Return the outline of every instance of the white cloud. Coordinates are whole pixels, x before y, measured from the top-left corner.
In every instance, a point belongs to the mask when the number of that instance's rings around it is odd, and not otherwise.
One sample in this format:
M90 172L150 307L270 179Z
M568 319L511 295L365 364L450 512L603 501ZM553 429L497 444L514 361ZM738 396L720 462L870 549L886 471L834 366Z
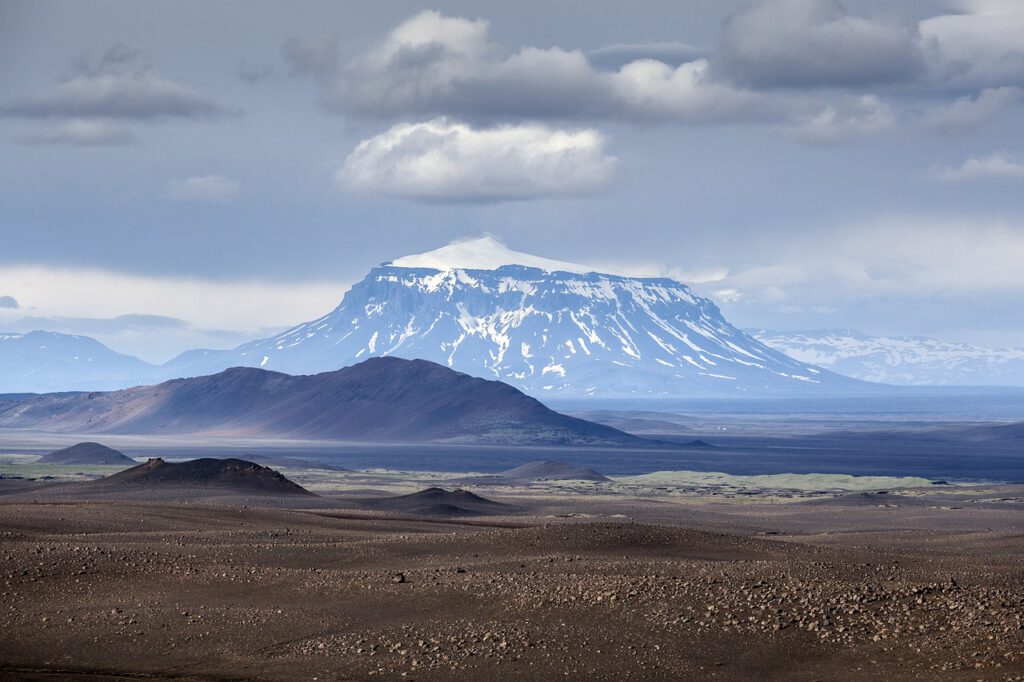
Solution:
M969 158L960 165L955 167L945 167L933 169L930 177L934 180L944 182L953 182L987 180L1019 180L1024 179L1024 163L1002 152L997 152L986 156Z
M826 105L822 110L795 123L786 128L786 132L794 138L813 143L831 143L851 138L877 135L891 130L895 124L895 114L891 107L873 95L865 95L860 97L835 104Z
M962 132L978 128L1004 110L1024 98L1024 90L1018 87L1006 86L1008 87L988 88L983 90L976 95L960 97L950 104L931 111L925 118L926 124L937 132Z
M166 193L167 198L177 201L218 202L225 202L233 200L239 195L241 187L238 182L222 175L190 176L182 180L173 180L168 185Z
M919 26L923 41L930 51L929 57L932 81L954 87L982 88L1024 84L1024 13L1019 2L986 1L962 2L963 13L936 16L922 21Z
M906 302L916 299L967 300L983 295L1016 295L1024 285L1024 268L1019 267L1024 254L1024 224L1001 222L926 221L919 219L896 218L819 231L813 235L794 236L790 241L774 241L770 260L735 264L724 279L696 287L701 291L756 315L762 308L774 311L805 312L829 309L857 309L853 305L874 301L886 306L895 300Z
M362 141L347 158L336 177L344 186L357 191L436 201L483 201L525 199L547 196L588 193L604 185L611 179L616 160L604 152L604 137L593 129L561 130L538 124L511 125L481 128L440 118L425 122L399 124L376 136Z
M98 146L125 145L137 142L137 138L134 134L109 120L101 119L72 119L56 125L39 129L24 136L20 139L27 144L44 145Z

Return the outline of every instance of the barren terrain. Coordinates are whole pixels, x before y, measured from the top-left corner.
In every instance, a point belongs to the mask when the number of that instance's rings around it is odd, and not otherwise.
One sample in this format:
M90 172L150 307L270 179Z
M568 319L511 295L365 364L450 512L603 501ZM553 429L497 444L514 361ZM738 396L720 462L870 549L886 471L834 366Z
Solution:
M657 498L576 492L548 485L473 489L516 510L514 515L427 517L359 505L368 494L399 493L421 482L395 483L390 491L351 488L264 506L253 496L165 491L140 500L68 495L73 486L7 481L0 498L1 676L8 679L115 678L200 679L576 679L1024 680L1024 582L1021 490L1014 487L857 493L778 503L777 497L712 501L697 495Z

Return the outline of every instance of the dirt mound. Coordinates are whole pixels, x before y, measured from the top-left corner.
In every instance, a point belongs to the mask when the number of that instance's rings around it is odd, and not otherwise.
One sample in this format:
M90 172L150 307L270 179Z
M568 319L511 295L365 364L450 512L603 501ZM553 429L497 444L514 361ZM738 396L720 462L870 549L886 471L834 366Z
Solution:
M145 463L95 482L102 485L117 484L136 486L181 486L230 489L248 493L257 492L276 495L303 495L310 496L315 495L274 470L249 461L231 458L225 459L205 458L176 463L171 463L159 458L152 458Z
M43 456L38 462L45 464L80 465L119 465L134 466L136 462L122 453L99 443L91 442L84 442L55 451Z
M570 480L609 481L607 477L592 469L551 460L531 461L515 468L503 472L499 475L504 477L519 480Z
M376 510L430 516L478 516L510 513L514 509L508 505L481 497L469 491L459 489L450 491L437 487L432 487L418 492L406 495L365 500L360 503L363 507Z

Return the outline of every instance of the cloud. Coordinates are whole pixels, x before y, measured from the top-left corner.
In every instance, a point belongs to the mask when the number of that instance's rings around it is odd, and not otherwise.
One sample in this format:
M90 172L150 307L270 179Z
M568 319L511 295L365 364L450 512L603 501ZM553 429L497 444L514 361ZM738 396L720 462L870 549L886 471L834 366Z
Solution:
M964 96L945 106L935 109L925 116L925 123L935 132L954 133L969 131L980 127L1002 111L1024 98L1024 90L1018 87L1006 86L1008 87L986 88L974 96Z
M707 59L694 59L678 65L648 58L633 60L614 71L599 71L582 51L557 48L524 47L508 55L489 40L487 20L447 17L435 11L424 11L401 23L375 46L334 71L332 58L291 59L299 72L315 72L321 76L322 104L331 111L377 117L450 115L469 120L599 119L701 123L766 118L776 114L760 95L712 80ZM288 44L284 50L305 56L305 51Z
M13 297L8 295L0 296L0 309L12 310L16 310L20 308L18 301Z
M776 310L813 311L857 301L926 298L975 298L981 294L1014 295L1024 286L1024 269L1019 267L1020 254L1024 252L1024 225L998 221L925 220L901 217L819 231L816 235L794 235L791 242L775 242L770 261L736 264L726 277L698 288L709 293L720 291L730 292L723 300L756 309L767 305Z
M31 316L22 318L6 325L5 330L24 333L38 330L87 335L114 335L132 332L142 332L171 331L187 329L189 325L181 319L157 315L137 314L126 314L110 318L66 317L49 317Z
M241 187L238 182L222 175L206 175L204 176L193 176L180 180L174 180L169 183L165 194L167 198L178 201L217 202L225 202L233 200L239 195Z
M239 61L236 67L236 75L243 81L252 84L258 83L268 79L272 76L274 71L273 67L267 64L255 64L243 59Z
M346 159L336 176L340 183L353 190L430 201L499 201L587 193L604 186L611 178L617 160L604 152L605 139L593 129L561 130L538 124L510 125L480 128L439 118L427 122L399 124L376 136L362 141Z
M957 167L951 167L937 168L933 170L930 177L934 180L942 182L955 182L989 180L1019 180L1024 179L1024 164L1004 153L998 152L986 156L970 158Z
M1024 11L1021 3L1011 0L976 0L958 3L961 13L936 16L922 21L919 26L921 35L930 52L930 77L935 83L946 86L972 89L1010 85L1024 85Z
M653 60L674 66L708 57L708 50L680 42L650 42L644 43L616 44L589 51L585 54L591 64L601 69L617 70L626 64L640 60Z
M828 105L818 112L795 122L786 128L786 132L792 137L810 143L829 144L852 138L877 135L891 130L895 124L895 115L891 107L873 95L867 95L840 103Z
M19 138L23 143L33 145L105 146L118 146L136 143L138 139L132 132L108 120L102 119L86 119L76 118L30 132Z
M345 281L224 280L190 277L160 277L130 274L90 268L70 268L36 265L0 266L0 289L31 303L32 316L52 320L80 320L84 326L63 327L70 333L91 333L103 340L116 340L118 349L154 360L165 360L183 349L211 343L232 345L263 336L268 328L275 329L313 319L336 306L349 286ZM235 335L228 340L224 330ZM111 319L121 322L94 322Z
M95 117L132 119L191 118L212 118L225 113L225 109L211 99L189 87L161 77L148 69L121 73L103 73L92 75L81 75L61 83L48 93L20 98L0 109L5 115L28 118L70 117Z
M338 59L338 37L332 33L322 33L307 39L292 38L285 42L281 49L282 56L288 67L290 76L312 76L321 77L329 75L336 71Z
M723 24L714 61L715 68L738 83L758 88L859 87L912 81L924 71L924 60L915 31L907 27L851 16L836 0L760 0L732 15Z

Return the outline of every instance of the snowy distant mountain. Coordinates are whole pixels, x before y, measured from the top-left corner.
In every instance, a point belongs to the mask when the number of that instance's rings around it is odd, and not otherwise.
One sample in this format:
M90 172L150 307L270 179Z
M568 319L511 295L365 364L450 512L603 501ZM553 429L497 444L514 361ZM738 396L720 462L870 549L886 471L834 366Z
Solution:
M35 331L24 334L0 334L0 393L88 390L106 390L141 384L152 378L158 368L134 357L117 353L99 342L88 337L41 331Z
M251 366L293 374L309 374L334 370L376 355L427 359L468 374L507 382L534 396L573 396L641 397L712 395L757 395L855 387L858 383L790 358L770 348L728 323L710 300L697 296L685 285L668 278L637 278L596 272L586 267L514 252L488 237L381 264L351 288L335 311L271 338L248 343L230 351L193 351L169 363L167 370L182 376L209 374L231 366Z
M798 360L827 368L835 372L867 381L906 385L963 385L1024 386L1024 349L992 349L960 343L949 343L929 338L904 336L870 336L848 330L825 330L782 332L758 330L750 333L765 344Z

